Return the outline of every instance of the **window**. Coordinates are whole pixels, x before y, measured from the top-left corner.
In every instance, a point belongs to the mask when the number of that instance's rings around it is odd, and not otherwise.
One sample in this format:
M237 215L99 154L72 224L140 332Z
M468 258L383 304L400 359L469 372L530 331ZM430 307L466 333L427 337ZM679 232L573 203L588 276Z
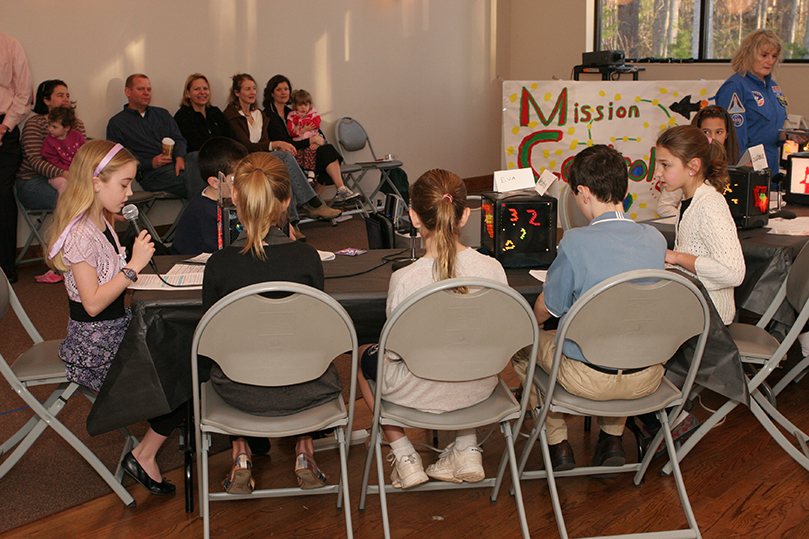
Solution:
M809 59L809 0L596 0L596 50L624 50L628 59L665 59L726 60L730 58L746 34L757 28L770 28L781 38L785 59Z

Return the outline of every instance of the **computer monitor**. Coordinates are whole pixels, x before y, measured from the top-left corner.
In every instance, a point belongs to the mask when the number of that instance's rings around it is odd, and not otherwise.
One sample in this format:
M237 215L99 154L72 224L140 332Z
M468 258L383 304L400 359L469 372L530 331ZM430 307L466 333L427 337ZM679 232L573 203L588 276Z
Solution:
M809 205L809 152L798 152L789 154L787 159L786 193L784 198L789 202L795 204L802 204Z

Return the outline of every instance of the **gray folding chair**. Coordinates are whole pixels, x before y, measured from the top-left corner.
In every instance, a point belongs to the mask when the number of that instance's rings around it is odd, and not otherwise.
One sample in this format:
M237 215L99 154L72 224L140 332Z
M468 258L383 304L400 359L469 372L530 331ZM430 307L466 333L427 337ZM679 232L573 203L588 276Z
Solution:
M53 213L53 209L27 209L18 198L16 186L13 186L13 191L16 203L18 208L18 212L22 217L30 231L22 250L16 259L15 264L18 265L36 262L44 260L42 256L23 260L23 259L35 238L42 249L46 247L46 242L41 234L46 218Z
M488 399L474 406L440 414L428 413L386 402L379 389L381 384L372 384L375 390L374 413L369 446L365 464L359 509L364 511L367 493L379 493L385 539L391 537L386 501L386 493L410 492L470 488L493 487L491 501L496 500L506 465L510 465L522 536L528 538L529 534L518 477L514 441L520 430L530 394L526 391L520 403L516 400L503 380L499 379L495 390ZM385 379L384 349L395 351L414 375L427 379L448 382L471 381L499 374L518 350L530 344L532 352L527 372L530 376L534 369L538 335L538 327L532 308L521 295L506 285L487 279L458 278L438 282L424 288L401 303L386 322L380 338L378 361L378 379ZM497 476L473 483L427 482L404 491L385 484L385 471L383 467L381 425L389 425L434 430L454 430L474 428L499 422L506 444ZM369 485L371 463L376 456L378 485ZM460 294L453 290L460 286L470 287L470 293Z
M286 282L266 282L245 287L228 294L209 309L198 324L192 343L193 400L199 455L199 473L200 510L204 523L204 538L210 537L210 501L227 501L261 498L337 493L337 507L345 510L347 537L353 538L347 471L348 446L344 432L351 432L356 392L357 360L357 336L350 317L338 302L323 292L301 284ZM335 429L340 454L341 474L338 484L311 490L296 488L261 489L247 495L209 492L208 452L212 433L259 437L288 437L331 428ZM231 381L262 386L287 386L312 380L322 375L336 356L350 350L352 357L348 411L341 396L323 405L288 416L272 417L256 416L231 407L223 401L208 382L199 385L198 354L212 358ZM282 299L270 299L259 294L291 293Z
M0 446L0 456L14 450L0 466L0 478L4 477L15 465L44 431L47 427L51 427L87 461L115 492L127 507L135 507L136 501L120 483L124 471L119 465L115 475L100 461L80 439L56 418L70 397L78 391L91 402L95 402L95 394L87 388L66 380L65 365L58 355L59 340L44 341L25 312L4 273L0 270L0 319L4 318L10 305L34 343L33 347L26 351L11 366L0 354L0 372L35 415L16 433ZM29 387L46 384L59 384L51 395L43 404L29 392ZM118 429L126 441L119 462L137 443L137 439L126 429Z
M403 163L397 160L384 161L378 159L374 151L367 133L360 123L351 117L342 117L335 123L335 130L339 152L347 163L341 166L344 182L354 190L362 194L365 202L371 211L377 211L372 202L382 187L386 183L392 188L394 193L403 198L401 194L391 179L388 170L401 167ZM380 173L379 181L369 197L361 187L360 183L369 171L376 171ZM365 157L363 162L353 159L349 164L347 159L348 154L362 151L367 147L370 154L370 159Z
M763 393L761 389L770 375L777 369L809 319L809 244L805 244L791 266L787 277L769 306L756 325L733 323L728 328L739 350L742 361L759 368L748 381L748 389L751 397L750 410L779 445L803 467L809 471L809 436L787 419ZM676 459L680 462L700 440L739 403L729 400L707 419L680 448ZM798 315L790 330L781 342L767 332L766 328L784 301L797 311ZM776 396L789 382L800 374L809 362L805 357L772 389ZM775 423L781 426L786 432L795 437L798 448L781 432ZM667 474L672 466L670 462L663 470Z
M533 378L542 402L534 427L522 454L519 467L521 479L547 478L552 503L560 534L563 539L568 537L556 485L556 477L562 477L635 472L634 484L639 485L663 437L671 455L675 450L669 422L679 415L691 388L708 338L710 315L708 304L696 286L683 276L663 270L639 270L620 274L597 285L580 297L565 316L558 330L558 343L568 339L577 343L590 363L612 369L636 369L664 363L673 356L681 344L695 335L701 335L682 391L664 377L657 391L648 396L633 400L595 401L568 393L557 381L563 346L556 346L552 370L547 374L540 368L536 369ZM662 425L642 462L618 467L585 467L559 472L553 472L545 425L545 419L549 411L588 416L626 417L655 412ZM674 472L676 485L689 527L684 530L636 533L631 537L668 538L700 538L700 532L690 505L679 467L675 461ZM539 436L545 470L524 472L527 459ZM669 407L674 407L668 417L664 410Z
M563 231L578 227L585 227L589 225L589 222L579 209L575 201L575 197L572 190L569 185L564 185L559 197L559 215Z

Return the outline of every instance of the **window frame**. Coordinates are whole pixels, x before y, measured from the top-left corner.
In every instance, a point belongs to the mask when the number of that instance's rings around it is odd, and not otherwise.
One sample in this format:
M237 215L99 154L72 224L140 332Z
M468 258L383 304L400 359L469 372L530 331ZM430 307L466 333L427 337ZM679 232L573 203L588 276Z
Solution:
M706 17L702 16L706 11L706 8L709 2L713 2L715 0L700 0L700 14L699 29L698 58L648 58L633 60L636 63L652 63L656 64L677 63L703 63L730 64L731 58L725 59L715 58L711 59L705 58L705 45L706 41L705 37L707 32L706 23ZM594 14L593 20L594 28L593 35L594 41L592 50L597 51L601 51L602 24L601 15L603 2L606 0L594 0L593 4ZM782 64L809 64L809 58L801 59L785 59L780 62Z

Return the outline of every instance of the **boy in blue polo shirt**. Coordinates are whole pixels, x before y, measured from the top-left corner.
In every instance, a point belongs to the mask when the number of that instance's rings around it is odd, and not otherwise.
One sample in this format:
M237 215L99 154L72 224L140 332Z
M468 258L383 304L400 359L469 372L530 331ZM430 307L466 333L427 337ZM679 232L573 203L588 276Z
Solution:
M605 145L595 145L584 150L575 157L569 170L568 188L572 189L577 206L590 221L590 226L568 230L559 245L557 257L549 269L542 293L535 303L534 311L540 325L552 316L562 318L582 294L599 283L618 274L637 269L663 269L667 245L663 235L651 226L635 223L623 210L623 201L628 190L628 174L626 162L619 152ZM657 365L632 373L613 371L589 364L575 343L568 339L563 345L562 363L558 372L558 382L570 393L597 400L632 399L650 394L657 389L664 373L663 365ZM593 466L621 466L626 461L621 439L626 418L599 417L600 434L592 462ZM570 470L576 466L572 448L567 440L567 430L563 413L549 412L545 423L554 471ZM536 365L550 373L556 345L554 333L541 331ZM529 349L525 348L512 358L515 371L524 384ZM539 402L532 388L531 406L536 408Z

